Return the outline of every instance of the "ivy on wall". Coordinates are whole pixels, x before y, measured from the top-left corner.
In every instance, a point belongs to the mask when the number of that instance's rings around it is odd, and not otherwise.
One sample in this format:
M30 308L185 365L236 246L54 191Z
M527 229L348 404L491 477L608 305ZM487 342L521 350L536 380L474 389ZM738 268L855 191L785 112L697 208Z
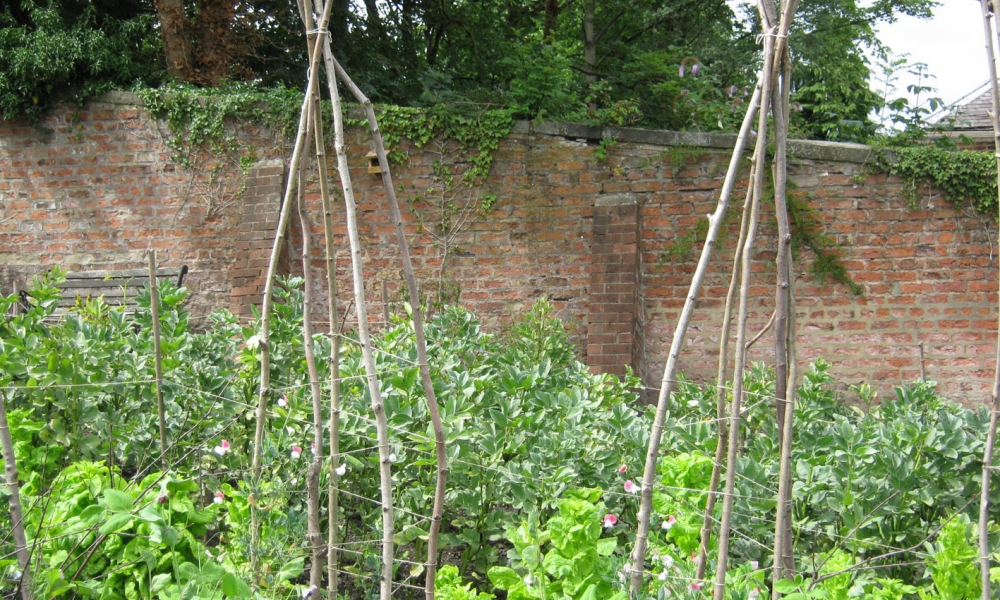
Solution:
M968 208L995 221L998 217L997 165L995 156L992 152L949 150L933 146L914 146L910 147L876 147L871 165L873 170L899 177L903 181L905 193L912 206L916 206L918 188L923 185L929 185L941 191L948 202L960 209Z

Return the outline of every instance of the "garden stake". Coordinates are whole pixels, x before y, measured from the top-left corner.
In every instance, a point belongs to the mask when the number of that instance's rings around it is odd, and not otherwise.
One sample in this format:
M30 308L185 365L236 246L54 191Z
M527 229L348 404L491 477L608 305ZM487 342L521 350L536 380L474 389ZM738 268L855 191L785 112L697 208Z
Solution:
M739 429L743 390L743 382L746 358L746 331L752 259L763 186L763 170L766 157L766 134L772 82L773 49L775 28L769 28L764 38L764 65L761 83L761 106L758 116L758 129L753 165L755 171L750 220L742 254L740 301L737 319L737 335L733 376L733 396L730 408L726 474L718 547L718 565L713 593L715 600L723 600L728 559L736 465L738 451Z
M734 147L733 153L715 212L708 216L710 224L705 243L682 311L675 329L661 385L644 468L636 539L631 558L630 588L633 594L639 594L642 587L646 548L652 507L652 494L658 457L670 395L673 389L678 358L713 249L725 220L725 216L731 194L738 174L740 161L761 94L759 84L755 89Z
M924 345L923 341L918 343L919 359L920 375L920 379L923 383L926 381L925 362L925 352Z
M331 460L328 478L328 527L326 568L328 598L337 598L339 591L339 578L337 566L339 553L339 440L340 388L339 365L340 339L337 327L338 317L335 246L333 235L332 209L329 190L329 176L326 160L326 144L323 130L321 105L318 80L314 79L309 92L313 100L311 113L324 220L325 256L328 296L328 316L331 344L331 352L329 360L331 397L330 416L328 426L331 448ZM300 15L308 33L314 29L310 0L301 0L298 4ZM313 564L318 564L321 557L314 547ZM300 206L300 222L304 224L303 212ZM311 581L311 585L319 586L318 575L315 582ZM318 497L318 470L316 477ZM315 519L319 522L318 511Z
M18 472L14 452L14 447L8 423L6 409L6 390L0 390L0 448L3 454L5 474L9 497L8 499L10 518L12 525L15 550L19 569L21 573L18 583L22 600L32 600L30 569L30 558L27 545L22 509L19 492Z
M322 464L323 432L322 398L315 356L312 322L313 282L310 263L311 253L311 239L310 222L305 206L305 196L306 161L300 161L299 169L297 201L302 240L303 314L302 333L313 411L313 429L312 458L306 478L307 496L307 536L310 542L312 553L310 568L310 585L319 587L322 582L324 542L320 527L320 516L319 481ZM315 103L310 105L309 120L314 122L317 118ZM311 135L308 131L306 145Z
M267 402L270 395L270 316L273 299L273 286L288 224L292 195L296 185L296 178L308 124L308 113L312 98L307 93L303 99L295 142L289 166L289 175L284 194L266 276L260 326L261 370L252 459L252 471L255 479L259 479L262 467L264 426L267 412ZM309 77L310 83L307 89L312 89L318 66L320 38L311 49ZM251 506L251 544L255 549L259 541L259 523L256 509ZM333 2L328 2L321 20L324 30L329 18ZM256 576L257 563L256 552L251 552L251 572Z
M382 547L382 570L380 580L380 600L390 600L393 568L393 534L394 530L390 463L387 421L378 383L368 326L367 311L364 293L363 268L355 202L344 142L342 109L338 92L330 63L333 59L328 37L323 36L328 77L333 105L335 136L335 146L346 207L347 225L351 250L353 282L358 324L358 332L375 420L380 459L379 464L383 530ZM333 3L328 1L327 8Z
M790 64L787 39L779 36L775 47L774 72L773 120L775 131L775 155L773 167L774 199L779 241L776 260L775 329L776 414L779 431L779 487L774 546L773 582L790 576L794 570L790 505L791 501L791 451L795 389L794 379L788 380L788 362L795 363L795 356L789 352L789 338L794 337L794 329L789 329L791 294L791 238L787 200L787 144L790 83ZM781 22L787 27L798 5L798 0L785 0ZM763 12L773 16L775 10L772 0L762 0ZM777 590L773 590L773 600L780 598Z
M997 363L991 401L991 416L983 459L982 484L980 499L979 534L981 592L983 600L989 600L991 596L989 539L988 535L990 480L993 454L1000 411L1000 332L998 332ZM998 168L998 182L1000 182L1000 89L998 83L993 41L992 21L996 7L996 1L980 0L987 52L992 101L991 120L994 133L994 147ZM1000 38L1000 27L996 33Z
M444 432L429 370L419 291L411 262L409 249L390 171L389 161L371 102L354 83L329 50L326 54L327 62L332 64L337 73L365 109L380 164L383 183L396 231L397 243L399 248L410 298L416 341L419 369L435 436L437 475L430 531L428 537L425 592L427 600L433 600L437 562L438 538L442 519L447 473L447 461Z
M162 355L160 333L158 283L156 273L155 251L151 249L147 251L149 277L151 314L154 352L155 377L161 458L162 470L165 474L168 470L166 426L165 421L165 411L162 387L163 374L162 365Z
M339 367L340 353L340 332L337 327L338 319L338 294L336 276L336 253L333 235L332 207L328 185L329 178L326 161L326 146L321 116L314 120L316 147L324 220L326 270L328 289L328 316L331 342L330 369L331 388L329 429L331 461L328 479L328 519L327 562L328 598L338 598L339 579L337 566L339 551L339 479L340 383ZM334 120L342 118L337 104L334 108ZM319 110L318 93L315 114L322 115Z
M268 397L270 393L270 314L273 301L273 285L281 252L284 244L293 192L296 185L296 176L305 138L308 122L307 115L312 99L307 93L303 100L297 132L289 167L289 176L283 197L279 219L270 256L262 304L260 340L261 356L261 377L256 414L256 422L252 463L252 469L255 477L259 477L262 465L262 451L264 427ZM318 66L320 43L326 37L319 37L311 49L308 90L313 88ZM321 21L324 30L329 19L332 3L328 2L324 10Z
M718 357L718 365L716 389L716 415L718 431L718 440L713 461L713 466L704 514L699 547L699 559L696 569L695 579L700 582L704 579L707 563L708 546L715 521L714 515L723 458L725 450L728 445L728 430L726 422L727 390L725 386L728 362L728 344L732 318L732 310L739 273L741 250L745 240L753 189L753 174L751 171L741 221L741 229L734 256L731 277L725 305L721 328Z

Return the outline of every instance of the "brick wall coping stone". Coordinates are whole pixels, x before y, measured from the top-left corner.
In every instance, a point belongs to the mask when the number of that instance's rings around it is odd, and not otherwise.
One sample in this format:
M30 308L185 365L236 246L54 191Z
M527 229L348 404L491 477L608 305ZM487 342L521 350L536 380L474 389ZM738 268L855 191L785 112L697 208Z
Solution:
M547 121L516 121L511 133L524 134L538 134L590 140L613 139L619 141L664 146L682 146L711 149L733 149L737 136L733 134L698 132L681 132L635 128L601 127L578 123ZM788 140L789 155L793 158L862 164L871 160L872 148L863 144L807 140ZM142 106L141 96L135 92L111 91L98 96L94 101L108 104Z

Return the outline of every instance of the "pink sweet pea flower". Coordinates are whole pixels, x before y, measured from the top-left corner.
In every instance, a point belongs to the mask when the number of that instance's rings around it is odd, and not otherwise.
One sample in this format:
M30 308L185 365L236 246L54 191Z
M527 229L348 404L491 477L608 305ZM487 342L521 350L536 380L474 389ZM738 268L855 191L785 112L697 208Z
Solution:
M676 519L673 515L669 515L666 520L663 521L661 526L663 530L668 531L676 524Z
M620 474L624 474L626 472L627 468L625 464L624 463L619 467L618 471Z
M287 396L283 395L282 397L277 400L277 405L282 408L284 408L288 406L288 400Z
M613 514L609 514L604 515L603 523L603 527L606 529L612 528L616 525L618 521L617 517Z
M636 494L640 491L640 487L636 485L633 481L627 480L624 484L624 490L629 493Z
M693 591L697 591L701 590L702 586L703 585L699 582L692 582L689 586L689 590Z
M219 445L214 448L213 452L220 456L224 455L230 451L230 444L226 439L222 439Z
M298 459L301 455L302 451L301 447L297 445L293 445L291 449L291 458L294 459Z
M213 503L217 504L221 504L225 501L225 496L223 492L221 491L217 491L214 496L213 501Z

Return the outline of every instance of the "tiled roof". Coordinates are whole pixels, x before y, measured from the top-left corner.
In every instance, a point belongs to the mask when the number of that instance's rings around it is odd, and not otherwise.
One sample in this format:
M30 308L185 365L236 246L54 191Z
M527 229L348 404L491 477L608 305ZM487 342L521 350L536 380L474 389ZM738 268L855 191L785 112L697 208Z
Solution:
M989 114L992 103L991 89L987 86L984 91L969 102L955 108L936 121L940 124L953 123L954 130L958 131L965 130L974 130L991 129L992 125Z

